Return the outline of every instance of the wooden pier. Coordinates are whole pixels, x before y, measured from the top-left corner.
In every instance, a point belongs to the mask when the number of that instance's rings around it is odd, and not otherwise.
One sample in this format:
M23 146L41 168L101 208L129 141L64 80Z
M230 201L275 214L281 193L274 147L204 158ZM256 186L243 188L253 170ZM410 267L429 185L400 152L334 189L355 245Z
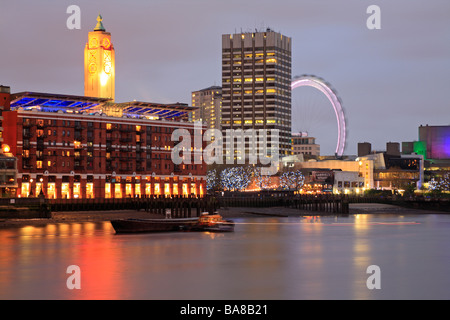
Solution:
M308 211L333 213L342 214L349 214L349 199L344 195L298 195L277 193L275 194L258 194L246 196L226 197L217 197L221 207L285 207Z

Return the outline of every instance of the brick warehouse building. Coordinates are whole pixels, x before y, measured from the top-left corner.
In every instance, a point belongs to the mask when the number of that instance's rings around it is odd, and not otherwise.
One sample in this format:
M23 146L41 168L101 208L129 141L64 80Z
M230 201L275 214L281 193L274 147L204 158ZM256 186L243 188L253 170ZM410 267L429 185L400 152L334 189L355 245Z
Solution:
M114 102L115 92L115 52L110 33L106 31L99 14L94 30L88 33L88 39L84 51L84 96L29 92L10 94L10 90L2 90L0 98L4 99L3 118L3 145L8 145L11 155L17 157L15 185L17 198L43 195L48 198L108 198L141 197L152 195L203 195L206 190L206 163L174 165L171 159L171 152L175 142L171 142L171 134L176 128L187 129L193 135L195 124L187 121L190 113L196 109L186 104L162 104L136 101L121 103ZM191 156L196 157L200 151L191 146ZM200 127L202 131L207 127Z
M175 165L171 159L171 150L176 142L171 142L171 135L174 129L182 128L194 133L194 123L185 121L193 108L185 104L175 104L169 105L141 102L115 103L108 99L43 93L24 92L11 95L11 111L3 112L4 144L10 145L11 153L17 156L17 197L37 196L42 192L46 198L104 198L142 197L152 195L203 195L206 190L206 164L185 164Z

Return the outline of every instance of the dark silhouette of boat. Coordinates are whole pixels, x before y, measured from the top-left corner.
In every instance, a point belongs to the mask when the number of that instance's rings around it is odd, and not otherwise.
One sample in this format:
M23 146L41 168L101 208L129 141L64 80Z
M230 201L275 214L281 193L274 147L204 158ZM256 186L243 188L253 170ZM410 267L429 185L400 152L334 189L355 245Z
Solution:
M234 231L234 222L230 220L225 220L218 214L209 215L204 213L200 217L192 218L173 218L167 217L164 219L126 219L112 220L110 221L116 233L137 233L160 232L192 231L226 232Z

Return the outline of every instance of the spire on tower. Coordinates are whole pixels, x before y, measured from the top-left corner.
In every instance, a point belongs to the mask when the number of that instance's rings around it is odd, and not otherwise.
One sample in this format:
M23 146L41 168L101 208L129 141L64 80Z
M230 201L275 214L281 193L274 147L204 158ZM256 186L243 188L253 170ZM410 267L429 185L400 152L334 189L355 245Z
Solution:
M97 18L97 23L94 29L94 31L105 31L105 29L102 23L102 16L99 14Z

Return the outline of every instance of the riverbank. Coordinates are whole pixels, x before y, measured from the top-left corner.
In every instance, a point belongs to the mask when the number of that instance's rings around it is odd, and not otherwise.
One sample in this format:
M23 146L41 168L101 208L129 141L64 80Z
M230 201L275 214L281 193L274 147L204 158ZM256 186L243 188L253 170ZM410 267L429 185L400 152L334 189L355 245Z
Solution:
M108 221L116 219L126 219L133 218L137 219L154 218L163 218L163 215L149 213L144 211L128 210L112 210L108 211L94 211L58 212L52 213L52 218L46 219L0 219L0 228L19 227L28 225L37 226L43 226L48 224L78 222L93 222ZM295 217L306 216L335 215L332 213L317 212L281 207L254 208L246 207L231 207L227 208L222 208L218 210L219 214L228 219L262 217ZM388 204L370 203L351 203L349 206L349 214L369 214L373 213L400 214L446 214L445 212L437 211L414 209L410 209L398 206Z

